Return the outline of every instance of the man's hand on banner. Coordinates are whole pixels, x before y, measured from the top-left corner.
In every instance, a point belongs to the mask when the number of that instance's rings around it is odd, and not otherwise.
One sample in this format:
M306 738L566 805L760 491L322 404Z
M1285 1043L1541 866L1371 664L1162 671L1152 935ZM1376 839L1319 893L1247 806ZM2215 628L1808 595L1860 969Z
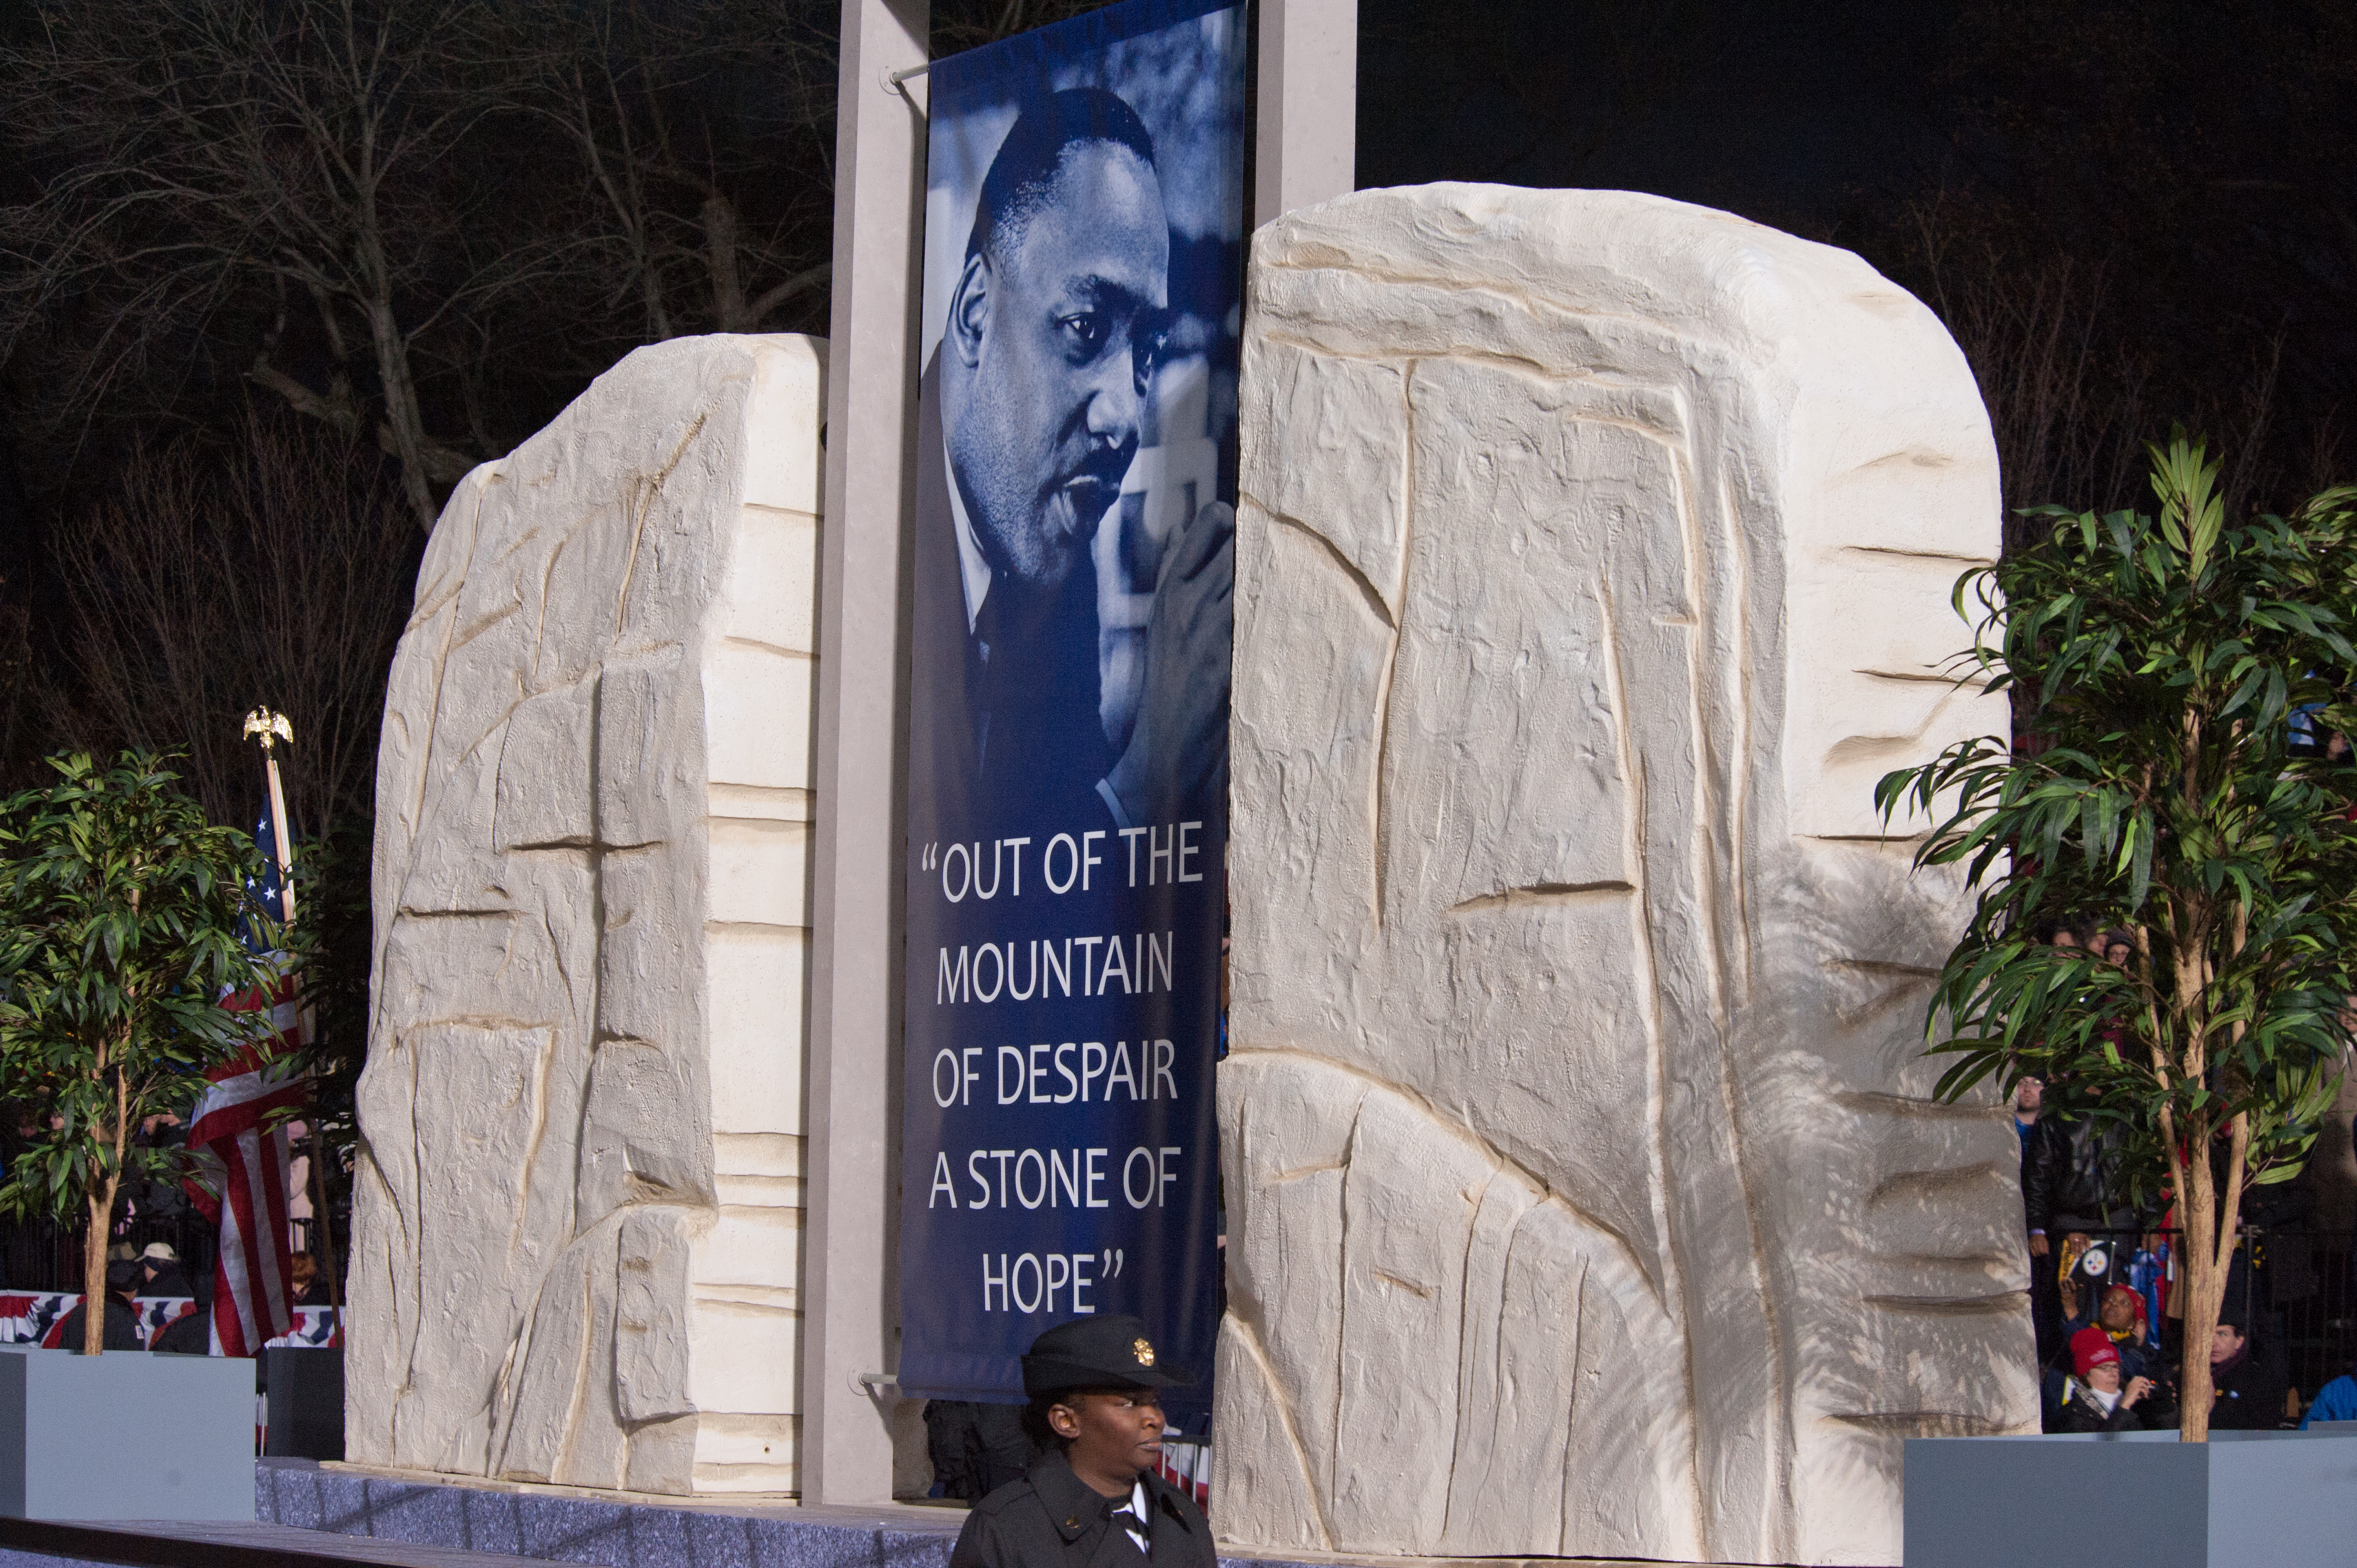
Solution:
M1187 814L1225 772L1232 619L1234 510L1217 501L1201 507L1165 556L1147 628L1146 670L1138 714L1128 746L1106 779L1131 826L1169 822Z

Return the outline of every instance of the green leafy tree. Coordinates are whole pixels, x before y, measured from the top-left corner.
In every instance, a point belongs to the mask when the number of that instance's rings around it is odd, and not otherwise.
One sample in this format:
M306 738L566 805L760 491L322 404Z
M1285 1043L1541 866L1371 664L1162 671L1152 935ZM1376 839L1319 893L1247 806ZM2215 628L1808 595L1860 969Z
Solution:
M2228 521L2214 462L2181 435L2150 454L2158 515L2034 510L2042 538L1958 582L1954 602L1976 630L1964 678L2013 693L2019 720L2047 745L2031 756L1988 736L1882 779L1876 794L1886 822L1903 811L1935 822L1914 855L1917 865L1964 865L1978 897L1972 921L1938 977L1926 1027L1934 1051L1955 1056L1937 1091L1951 1101L1994 1075L2006 1084L2034 1072L2057 1088L2065 1112L2106 1122L2147 1178L2177 1200L2186 1278L2181 1438L2206 1440L2213 1395L2209 1358L2246 1188L2297 1175L2338 1087L2357 925L2357 774L2294 743L2294 717L2305 711L2317 733L2357 733L2346 686L2357 666L2357 488L2327 490L2291 515ZM2037 923L2058 916L2089 919L2129 932L2135 953L2126 966L2034 940Z
M50 759L59 779L0 801L0 1075L25 1129L25 1144L0 1187L0 1208L24 1217L85 1218L85 1353L102 1351L106 1250L116 1194L124 1179L168 1177L175 1152L137 1146L131 1136L148 1116L188 1109L210 1068L231 1057L267 1027L268 1011L236 1013L221 1005L224 994L269 983L274 971L241 940L242 923L269 941L275 929L245 888L262 864L247 835L210 823L156 755L127 752L111 768L82 755Z

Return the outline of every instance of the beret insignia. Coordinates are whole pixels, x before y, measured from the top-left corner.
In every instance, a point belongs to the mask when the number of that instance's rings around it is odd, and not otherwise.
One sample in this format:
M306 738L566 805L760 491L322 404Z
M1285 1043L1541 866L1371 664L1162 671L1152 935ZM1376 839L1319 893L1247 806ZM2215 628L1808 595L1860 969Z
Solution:
M1132 1348L1137 1365L1149 1368L1155 1364L1155 1350L1146 1339L1141 1337L1134 1340Z

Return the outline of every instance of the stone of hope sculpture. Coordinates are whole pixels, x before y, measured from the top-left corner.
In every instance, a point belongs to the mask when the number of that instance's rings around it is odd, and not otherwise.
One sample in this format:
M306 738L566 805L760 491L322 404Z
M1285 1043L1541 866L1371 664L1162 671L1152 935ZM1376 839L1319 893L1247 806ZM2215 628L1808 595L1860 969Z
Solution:
M1224 1537L1265 1546L1460 1555L1596 1554L1727 1562L1897 1563L1903 1437L2036 1430L2016 1139L1996 1105L1937 1105L1921 1050L1924 996L1965 912L1954 880L1909 874L1904 826L1885 840L1870 791L1887 768L2008 723L2004 703L1947 678L1953 580L1999 548L2000 499L1990 429L1965 360L1928 309L1849 253L1644 195L1439 186L1354 195L1286 216L1254 236L1246 319L1233 726L1232 1049L1220 1075L1231 1296L1217 1366L1218 1522Z

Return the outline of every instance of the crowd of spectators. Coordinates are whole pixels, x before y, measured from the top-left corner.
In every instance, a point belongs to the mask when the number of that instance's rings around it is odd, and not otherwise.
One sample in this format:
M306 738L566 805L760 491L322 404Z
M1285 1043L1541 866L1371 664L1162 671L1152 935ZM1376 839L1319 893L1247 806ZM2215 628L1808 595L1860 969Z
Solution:
M2022 1192L2045 1431L2069 1433L2174 1430L2179 1422L2182 1313L2171 1292L2179 1274L2168 1216L2138 1212L2124 1176L2121 1138L2108 1122L2059 1115L2046 1102L2047 1085L2032 1075L2017 1083L2012 1109L2020 1143ZM2248 1239L2237 1246L2218 1324L2206 1348L2214 1391L2209 1423L2213 1430L2262 1430L2314 1421L2357 1420L2357 1375L2333 1379L2305 1410L2289 1380L2280 1314L2270 1311L2276 1283L2266 1257L2255 1269ZM2123 968L2133 960L2133 945L2126 934L2056 923L2040 934L2053 945L2083 948ZM2262 1187L2245 1196L2245 1233L2293 1219L2304 1195ZM2277 1248L2295 1264L2304 1261L2295 1245Z

